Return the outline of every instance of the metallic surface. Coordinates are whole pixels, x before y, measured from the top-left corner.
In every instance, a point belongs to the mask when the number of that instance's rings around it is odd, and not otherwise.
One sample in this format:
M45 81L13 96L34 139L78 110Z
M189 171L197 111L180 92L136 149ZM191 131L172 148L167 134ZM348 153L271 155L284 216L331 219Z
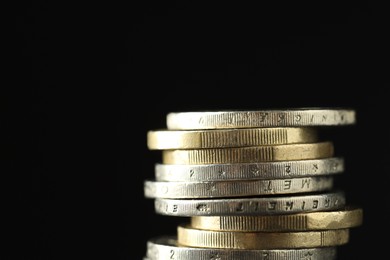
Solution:
M248 249L282 249L305 248L337 246L343 245L349 242L349 229L338 229L319 231L291 232L257 232L225 231L217 231L194 229L187 224L183 224L177 226L177 240L179 245L196 247L219 248Z
M265 146L230 148L200 149L184 150L162 150L162 162L165 164L210 164L233 163L251 163L256 162L279 161L296 160L315 159L328 158L334 156L334 147L332 142L328 141L321 142L300 144L273 145Z
M191 225L193 228L200 229L220 231L247 231L251 232L258 231L266 232L285 231L303 231L316 230L339 229L356 227L361 225L363 221L363 212L362 208L349 206L342 209L333 211L314 212L291 214L264 216L197 216L191 217Z
M168 129L174 129L178 130L193 129L238 128L267 127L281 127L304 126L325 126L348 125L355 124L356 120L355 110L349 109L343 109L333 108L315 107L312 108L278 109L251 111L242 111L238 110L226 111L210 111L188 112L172 112L167 114L166 120Z
M155 166L155 179L158 181L185 181L189 182L194 181L213 181L263 179L270 179L293 178L300 177L319 176L335 174L339 174L344 172L344 159L340 157L334 157L330 158L305 160L287 161L271 162L216 164L189 165L181 164L183 165L163 164L157 163Z
M310 143L318 141L317 129L309 127L298 127L294 128L286 127L280 127L278 128L257 128L235 129L194 130L177 130L159 130L149 131L147 134L147 145L150 150L177 149L192 149L213 148L236 147L240 147L266 145L289 144L298 143Z
M154 204L156 213L163 215L178 216L208 216L231 215L262 215L285 214L306 212L341 209L346 205L346 198L343 191L333 191L329 192L317 193L304 195L284 196L255 197L211 199L174 199L156 198Z
M356 123L355 110L342 108L310 107L306 108L251 110L236 110L179 112L167 113L166 118L167 128L147 132L147 145L150 150L161 150L161 162L155 164L155 179L144 180L144 197L154 199L155 213L167 216L189 217L189 221L177 226L176 234L152 238L147 243L147 251L142 260L188 259L211 260L237 259L290 260L329 260L336 259L336 248L349 242L350 229L363 224L363 209L348 203L344 192L334 185L334 175L345 173L344 157L335 157L333 141L320 139L320 127L352 125Z
M261 195L289 194L313 192L327 191L333 188L333 176L321 176L319 177L310 177L281 179L261 180L222 181L204 182L172 182L148 180L144 181L144 196L148 198L206 198L229 197L237 197Z
M160 237L152 238L147 243L147 256L149 260L166 260L170 259L181 260L307 260L335 260L337 255L337 247L323 247L300 249L284 249L264 250L254 249L250 250L240 249L228 249L210 248L192 247L177 245L177 236L162 236Z

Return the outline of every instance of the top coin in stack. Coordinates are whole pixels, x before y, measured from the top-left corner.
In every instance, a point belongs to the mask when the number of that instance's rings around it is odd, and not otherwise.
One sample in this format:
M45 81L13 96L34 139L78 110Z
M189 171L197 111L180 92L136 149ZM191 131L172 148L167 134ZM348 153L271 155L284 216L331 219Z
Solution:
M332 126L351 125L356 123L356 115L354 109L341 108L313 107L311 108L298 108L276 109L250 110L245 111L243 110L207 111L191 112L172 112L167 114L166 120L167 128L171 130L217 129L234 128L274 127L319 126Z

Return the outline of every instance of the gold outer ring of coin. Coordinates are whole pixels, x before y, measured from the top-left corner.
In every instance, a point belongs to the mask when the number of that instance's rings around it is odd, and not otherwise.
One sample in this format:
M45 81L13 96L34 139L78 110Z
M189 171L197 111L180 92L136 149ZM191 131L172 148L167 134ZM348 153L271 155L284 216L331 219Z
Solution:
M173 130L177 130L229 128L273 127L306 126L325 126L348 125L356 124L356 114L353 109L343 108L312 107L314 108L269 109L263 110L255 110L245 111L241 110L219 111L204 111L182 112L172 112L167 114L166 119L167 128Z
M238 129L227 129L197 130L158 130L148 131L147 136L147 145L150 150L177 149L193 149L212 148L235 147L240 147L264 145L269 145L301 143L310 143L318 141L318 130L312 127L280 127L276 128L260 128Z
M224 148L181 150L162 150L162 162L165 164L207 164L230 163L247 163L267 161L281 161L296 160L313 159L328 158L334 156L334 147L333 142L327 141L322 142L297 144L276 145L264 146L246 147L232 148Z
M316 212L298 213L294 214L253 216L197 216L191 217L191 227L198 229L220 231L226 231L255 232L260 231L264 232L287 231L302 231L317 230L340 229L356 227L362 225L363 219L363 209L356 206L348 206L343 209L331 211Z
M346 244L349 242L350 229L340 229L313 231L295 232L250 232L228 231L216 231L196 229L187 224L182 224L177 226L177 236L179 245L195 247L217 248L236 249L278 249L301 248L310 248L319 247L338 246Z

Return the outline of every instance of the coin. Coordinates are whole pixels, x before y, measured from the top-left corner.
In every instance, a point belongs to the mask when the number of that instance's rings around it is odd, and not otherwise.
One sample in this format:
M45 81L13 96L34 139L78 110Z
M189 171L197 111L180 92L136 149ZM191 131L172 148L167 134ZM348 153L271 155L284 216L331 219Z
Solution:
M220 231L204 230L192 228L189 224L181 224L177 226L178 245L197 247L218 248L241 249L281 249L304 248L324 247L333 246L338 246L343 245L349 242L349 229L339 229L312 231L296 232L253 232L231 231Z
M250 147L202 149L184 150L162 150L162 162L165 164L210 164L233 163L248 163L270 161L283 161L296 160L328 158L334 156L334 147L332 142L328 141L321 142L298 144L275 145Z
M361 225L363 221L363 211L360 207L348 205L348 206L338 210L315 212L311 212L291 214L254 216L197 216L191 217L191 225L193 228L200 229L220 231L250 231L248 232L259 231L265 232L272 231L301 231L316 230L339 229L356 227Z
M288 161L268 162L246 163L231 163L217 164L189 165L183 164L179 165L155 163L155 179L158 181L185 181L189 182L196 181L219 181L240 180L263 179L275 179L300 177L319 176L338 174L344 173L344 160L341 156L328 158Z
M282 179L256 180L226 181L200 182L172 182L149 180L144 181L144 195L148 198L206 198L229 197L237 197L261 195L290 194L311 192L326 191L333 188L333 176L318 176L316 177L290 178Z
M213 111L181 112L172 112L167 114L166 119L167 128L174 130L214 129L235 128L271 127L283 127L306 126L327 126L350 125L357 123L354 109L317 107L311 108L299 108L277 109L247 110Z
M227 249L213 248L193 247L178 245L177 240L177 236L170 236L166 235L164 236L156 237L152 238L147 241L147 257L151 260L164 260L168 259L183 260L190 260L194 259L199 260L216 260L220 259L227 260L279 260L295 259L326 260L335 260L337 255L337 247L296 248L294 249L281 249L265 250L253 249L249 250L243 249Z
M285 214L330 210L334 210L342 208L347 205L344 191L332 191L312 194L288 196L248 197L238 198L196 199L174 199L158 198L154 199L155 212L162 215L179 216L208 216L231 215L262 215Z
M236 147L240 147L266 145L289 144L298 143L310 143L318 141L317 129L310 127L280 127L278 128L261 128L239 129L224 129L202 130L177 130L158 130L148 131L147 136L147 145L150 150L177 149L192 149L213 148Z

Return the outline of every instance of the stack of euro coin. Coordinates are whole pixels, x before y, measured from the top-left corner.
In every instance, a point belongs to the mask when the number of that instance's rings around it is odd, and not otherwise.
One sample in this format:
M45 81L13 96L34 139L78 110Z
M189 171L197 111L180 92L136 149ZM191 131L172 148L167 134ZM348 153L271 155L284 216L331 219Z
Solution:
M349 204L344 191L334 188L337 177L345 172L344 157L336 155L333 140L322 140L320 134L321 128L356 124L356 118L354 109L317 107L319 108L303 108L281 109L172 112L166 115L166 129L150 130L147 134L147 145L150 150L162 150L162 161L155 164L155 178L144 181L144 196L153 199L156 213L162 215L188 217L188 221L178 225L175 236L162 234L147 241L147 251L144 260L181 259L197 259L201 260L224 259L262 259L267 260L292 259L331 260L337 258L337 247L347 244L350 238L350 229L362 225L364 211L358 206Z

